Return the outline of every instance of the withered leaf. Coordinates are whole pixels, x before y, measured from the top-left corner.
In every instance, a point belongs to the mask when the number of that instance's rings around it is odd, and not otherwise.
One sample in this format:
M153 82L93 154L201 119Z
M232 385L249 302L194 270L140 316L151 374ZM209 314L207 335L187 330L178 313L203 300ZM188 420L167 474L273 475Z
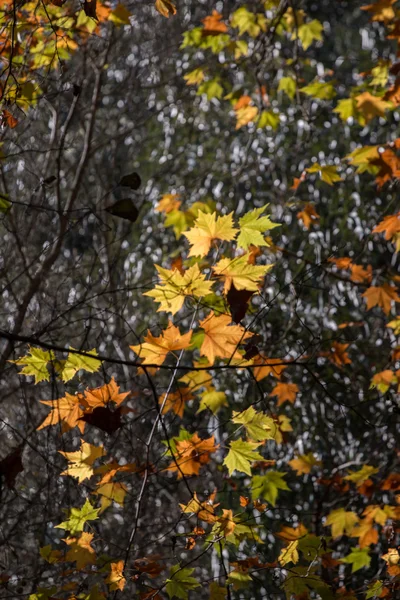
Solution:
M137 220L139 213L132 200L128 198L125 199L119 200L112 205L105 208L106 212L114 216L126 219L134 223Z
M94 409L93 412L83 415L80 420L82 420L91 425L94 426L111 435L116 431L122 426L121 417L121 407L119 407L113 411L108 407L101 407L101 406Z
M232 317L232 319L235 323L239 323L244 317L249 307L249 301L255 291L250 291L245 289L241 290L236 289L233 282L227 294L227 299Z
M128 187L133 190L137 190L140 187L141 183L141 179L138 173L134 172L129 174L122 177L119 183L119 185L126 187Z

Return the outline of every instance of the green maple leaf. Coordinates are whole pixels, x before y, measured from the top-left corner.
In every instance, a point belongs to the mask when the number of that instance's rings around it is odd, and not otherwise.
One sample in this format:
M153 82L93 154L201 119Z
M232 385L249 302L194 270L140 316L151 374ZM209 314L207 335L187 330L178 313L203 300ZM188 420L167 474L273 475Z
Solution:
M343 478L350 481L355 483L357 487L361 486L366 480L370 478L370 476L375 474L379 472L379 468L376 468L370 465L363 465L362 468L357 471L349 472L351 473Z
M345 99L339 100L337 105L333 111L339 114L340 118L344 121L352 117L356 117L358 113L355 100L352 98Z
M282 77L279 82L278 89L278 91L282 91L291 99L293 99L295 95L296 91L296 82L294 78L286 76L288 77Z
M225 392L221 391L218 391L214 388L210 388L212 389L207 390L200 395L200 404L196 414L208 409L215 415L221 407L228 404L227 399Z
M30 347L28 354L15 361L9 361L19 365L25 365L23 369L20 372L21 375L30 376L35 376L35 384L45 380L48 381L50 376L47 366L48 362L54 360L54 355L52 351L45 351L39 348Z
M301 92L314 98L324 100L329 100L333 98L336 94L335 88L332 83L317 82L313 82L308 85L300 89Z
M298 27L297 31L293 31L292 38L293 39L299 38L304 49L307 50L311 44L315 41L321 41L322 39L323 25L316 19L309 22L303 24Z
M269 471L265 476L254 476L252 479L252 499L254 500L260 497L266 499L274 507L278 496L279 490L290 490L284 478L287 473L275 471Z
M368 548L353 548L350 553L345 557L339 560L341 562L353 565L352 566L352 573L353 573L365 567L369 567L371 562L371 557L369 556L369 552Z
M367 591L365 599L368 600L371 598L376 597L380 597L381 594L383 590L384 585L382 581L378 580L368 585Z
M102 361L93 357L85 356L70 352L67 359L61 363L61 376L63 381L66 382L72 379L79 370L84 370L93 373L99 370ZM97 351L94 349L87 351L88 354L97 355Z
M275 130L279 126L280 120L279 114L272 111L262 111L259 119L257 123L257 128L262 129L268 126Z
M283 584L283 587L286 593L288 600L294 595L298 596L303 593L307 593L311 590L315 590L326 600L333 599L333 594L325 582L323 582L319 576L315 574L315 569L310 569L309 567L301 566L296 567L292 567L289 572L287 577Z
M92 506L89 500L86 500L82 508L72 508L70 511L69 518L55 527L69 531L73 535L83 531L85 523L88 521L97 520L100 508L97 509Z
M248 436L254 440L261 441L268 439L274 439L276 432L276 426L273 419L259 412L256 412L253 407L251 407L241 412L233 412L233 416L232 421L235 423L244 425Z
M169 598L177 597L183 600L187 600L189 591L201 586L198 580L191 576L194 570L191 568L185 568L181 569L180 565L171 566L170 573L170 577L167 581L166 588Z
M227 466L230 477L235 470L251 475L251 462L258 460L263 460L263 457L257 452L254 450L261 444L253 442L246 442L242 440L237 440L232 442L231 443L229 453L225 458L223 464Z
M341 178L337 171L337 167L334 165L327 165L323 166L318 163L313 164L315 165L305 170L309 173L319 173L322 181L326 182L327 184L332 185L336 182L341 180Z
M237 239L237 246L246 250L252 244L258 246L268 246L269 244L265 240L262 233L280 226L280 224L274 223L270 220L269 216L261 216L268 206L268 204L247 213L241 218L239 220L240 233Z

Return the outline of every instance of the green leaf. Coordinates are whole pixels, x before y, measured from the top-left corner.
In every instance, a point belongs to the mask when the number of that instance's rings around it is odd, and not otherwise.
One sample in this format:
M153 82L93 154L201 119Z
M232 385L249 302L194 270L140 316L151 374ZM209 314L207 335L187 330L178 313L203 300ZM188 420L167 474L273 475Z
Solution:
M299 596L304 593L308 595L309 589L317 591L317 592L325 600L333 599L333 594L325 582L323 582L319 576L315 574L315 569L311 569L306 566L299 566L297 567L292 567L288 573L287 577L283 584L283 587L286 593L287 599L290 600L294 595Z
M369 600L370 598L379 597L380 597L381 594L383 590L384 586L383 582L379 580L378 580L368 585L366 596L364 600Z
M329 100L333 98L336 94L335 88L332 83L314 82L300 89L299 91L314 98L324 100Z
M276 130L280 123L280 119L279 114L275 113L272 111L263 111L261 114L257 123L257 128L262 129L268 126L275 130Z
M272 418L269 417L260 412L256 412L254 408L250 406L249 408L241 412L233 412L233 416L232 421L235 423L244 425L247 435L255 441L262 441L268 439L274 439L276 434L276 425Z
M97 509L93 507L87 498L82 508L71 508L68 519L54 527L69 531L73 535L83 531L85 523L89 521L97 520L100 508Z
M364 483L368 479L373 475L379 472L379 468L376 468L370 465L363 465L362 468L357 471L349 472L351 473L343 478L345 479L354 482L358 487Z
M237 590L242 589L248 587L249 582L252 582L252 578L248 573L240 571L232 571L229 575L227 581L228 584L232 584L234 589Z
M237 246L246 250L252 244L258 246L268 246L269 244L265 240L262 233L281 226L279 224L275 223L270 220L269 216L260 216L267 208L268 204L247 213L241 218L239 220L240 233L237 239Z
M292 40L296 39L297 35L300 40L303 48L307 50L311 44L315 41L321 41L322 39L323 25L316 19L309 22L303 24L298 27L298 30L293 32L292 36Z
M203 39L202 33L203 29L201 27L197 27L183 33L183 41L180 47L182 49L192 46L197 47L200 45Z
M28 600L47 600L56 593L57 589L57 587L53 587L51 588L38 588L37 592L29 595Z
M101 365L101 360L87 356L69 352L67 360L63 364L61 370L61 377L64 382L66 382L72 379L78 371L83 370L87 371L91 373L98 371ZM97 355L96 349L92 349L87 351L88 354Z
M250 463L256 460L263 460L263 457L257 452L254 450L261 444L252 442L246 442L241 440L232 441L231 443L229 452L222 463L227 466L230 477L235 470L251 475L251 470Z
M269 471L265 476L254 476L252 479L252 499L255 500L260 497L266 499L274 507L278 496L279 490L290 490L284 478L287 473L275 471Z
M248 33L252 37L256 37L260 34L262 30L265 30L266 20L264 16L260 14L256 14L248 11L246 7L241 7L232 14L231 22L231 26L239 29L239 35L243 35L244 33Z
M209 81L201 83L198 88L197 95L206 94L208 100L211 100L212 98L216 98L220 99L223 94L223 89L219 82L216 78Z
M30 347L28 354L15 361L9 361L19 365L25 365L19 374L22 375L35 377L35 384L45 380L48 381L50 376L47 366L48 362L54 360L54 355L52 351L45 351L39 348Z
M339 101L337 105L332 111L339 114L340 118L344 121L350 118L357 118L358 113L355 100L352 98L346 98L348 99L343 99Z
M319 173L322 181L323 181L330 185L334 185L334 183L341 180L341 178L337 171L337 167L334 165L329 165L323 166L318 163L313 164L315 165L305 170L309 173Z
M371 562L371 558L369 555L369 548L353 548L350 553L345 557L339 560L341 562L353 565L352 566L352 573L353 573L365 567L369 567Z
M1 194L0 195L0 213L2 213L6 214L11 206L12 204L11 202L7 200L7 197Z
M279 82L278 89L278 91L282 91L291 99L293 99L295 95L296 91L296 82L294 78L288 76L286 77L282 77Z
M170 570L170 578L167 579L166 588L169 598L177 597L183 600L187 600L189 591L201 586L198 580L191 576L194 570L191 568L185 568L181 569L180 564L172 566Z

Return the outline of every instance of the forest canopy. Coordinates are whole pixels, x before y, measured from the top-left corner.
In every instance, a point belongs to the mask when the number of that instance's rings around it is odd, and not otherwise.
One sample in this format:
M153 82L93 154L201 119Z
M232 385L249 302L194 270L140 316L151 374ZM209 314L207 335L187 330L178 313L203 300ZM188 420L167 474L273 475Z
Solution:
M400 470L399 466L400 362L400 5L398 1L219 0L122 0L0 0L0 169L0 383L0 599L55 600L174 600L359 600L400 598Z

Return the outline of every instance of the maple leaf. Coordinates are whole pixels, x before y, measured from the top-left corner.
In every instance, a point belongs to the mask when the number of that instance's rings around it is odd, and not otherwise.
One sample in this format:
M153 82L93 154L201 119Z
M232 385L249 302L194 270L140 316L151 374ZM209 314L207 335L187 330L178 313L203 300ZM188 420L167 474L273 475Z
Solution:
M79 483L89 478L93 475L93 464L97 458L106 455L103 446L95 446L82 440L81 441L81 446L79 450L74 452L69 452L59 451L59 453L67 459L70 464L68 466L66 470L61 473L61 475L68 475L77 478Z
M120 2L116 7L110 14L108 20L112 22L117 26L126 25L130 25L130 20L129 18L131 14L125 6Z
M375 227L372 231L372 233L378 233L385 232L385 239L389 240L394 237L395 234L400 232L400 212L396 213L398 214L393 215L389 215L383 218L383 220L379 223Z
M371 381L370 389L376 388L382 393L386 393L389 388L393 384L397 383L397 378L394 372L390 370L385 370L374 375ZM386 325L389 326L390 324Z
M359 488L370 476L379 472L379 468L376 468L369 465L363 465L361 469L352 472L348 475L344 477L344 480L348 480L354 482Z
M85 503L80 509L76 508L71 508L69 512L69 518L65 521L54 527L58 528L63 529L71 532L72 535L83 531L84 526L87 521L92 521L98 519L98 514L100 510L93 507L88 499L86 499Z
M94 533L82 532L81 536L77 538L70 537L63 540L70 548L67 553L65 559L67 561L76 562L76 566L78 570L84 569L88 565L96 564L96 555L94 550L91 545L94 535Z
M400 178L400 161L396 154L390 149L386 149L382 152L379 152L376 158L369 160L372 167L378 167L378 172L376 175L376 181L378 188L382 188L385 183L393 178Z
M287 547L282 549L280 554L278 558L278 561L281 566L285 566L286 564L291 563L295 564L299 561L299 556L297 548L299 543L297 539L296 541L291 541Z
M175 15L177 11L175 5L169 0L156 0L155 5L156 10L163 16L167 18L168 18Z
M231 316L225 315L215 316L213 310L205 319L199 322L199 326L204 330L205 334L200 350L201 355L206 356L210 364L213 365L216 358L241 358L241 354L237 350L238 345L254 334L245 331L242 326L231 324Z
M297 218L302 220L305 228L309 229L312 224L318 224L320 217L316 211L313 205L308 202L303 209L297 213Z
M103 385L103 386L96 388L90 388L85 390L82 402L86 409L90 409L93 410L99 407L103 407L107 405L111 402L119 406L131 392L127 392L119 393L120 386L118 386L113 376L110 382Z
M296 472L297 475L306 474L310 473L313 466L322 467L322 461L316 459L313 453L311 452L305 455L298 455L298 457L291 460L288 463Z
M184 475L198 475L202 465L207 464L210 460L210 454L216 452L217 448L215 444L214 436L204 440L200 439L197 432L187 439L176 441L175 446L176 450L174 453L176 462L171 463L167 470L177 471L178 480Z
M170 213L171 211L179 209L180 205L181 205L181 201L179 200L180 196L179 194L164 194L161 198L154 210L160 212Z
M358 517L355 513L351 511L347 511L343 508L339 508L330 512L325 522L326 526L332 526L332 536L335 538L340 537L345 534L350 535L354 527L359 521Z
M264 498L266 500L274 507L280 490L290 490L284 478L287 474L284 472L274 471L270 471L261 476L257 475L252 478L252 499L255 500L260 497Z
M367 123L369 122L376 116L385 117L385 112L391 105L390 103L385 101L379 96L374 96L368 92L364 92L357 96L356 95L357 109L361 112Z
M211 582L209 587L210 599L208 600L226 600L227 596L227 589L228 588L219 586L217 582Z
M350 280L355 282L364 283L370 283L372 279L372 266L368 264L366 270L360 265L355 264L350 266L351 273Z
M108 482L98 486L96 490L92 493L101 496L100 501L101 507L99 512L102 512L111 505L113 501L123 506L125 497L127 492L127 487L123 483L117 482Z
M328 356L331 361L336 365L340 367L346 364L350 364L352 362L347 353L347 349L350 344L341 344L336 341L332 343L331 351Z
M301 524L295 528L283 526L277 535L280 538L287 541L291 541L298 540L306 535L307 535L308 531L304 525Z
M369 555L368 548L353 548L350 553L345 557L339 560L343 563L347 563L352 565L352 573L353 573L365 567L369 567L371 562L371 558Z
M232 259L226 258L221 259L212 269L217 275L225 280L224 285L224 293L227 294L233 284L236 290L258 291L262 279L272 268L274 264L264 265L255 265L249 264L250 252L243 255Z
M214 387L210 387L209 389L203 392L200 396L200 402L199 407L196 414L197 414L207 409L211 411L215 415L221 407L228 405L227 397L225 392L221 391L217 391Z
M144 293L143 295L151 297L161 305L156 312L164 311L168 311L174 314L180 310L184 303L185 297L190 296L200 298L210 293L213 282L205 280L205 275L201 273L197 263L182 273L178 269L172 270L165 269L157 265L155 265L160 277L160 284L156 285L154 289Z
M299 390L298 385L290 383L278 382L269 395L274 396L278 396L278 401L277 406L281 405L287 401L294 404L297 394Z
M124 568L124 561L120 559L120 561L110 564L110 573L105 581L109 586L110 591L114 590L118 590L123 591L126 583L126 580L123 574Z
M202 21L204 28L202 32L202 36L212 35L216 35L227 32L228 28L226 24L221 21L223 17L219 12L214 9L211 15L206 16Z
M367 5L360 7L363 10L367 11L372 12L371 21L382 21L387 22L392 20L395 16L395 11L393 7L397 0L379 0L377 2Z
M165 402L164 406L162 410L162 415L172 410L175 414L181 418L183 418L184 409L186 403L194 398L189 387L182 388L184 387L178 389L178 391L169 393ZM159 404L163 405L166 394L162 394L159 398Z
M376 544L379 538L377 529L373 525L370 520L363 520L355 526L351 533L351 537L358 537L358 540L360 548L364 548L368 547L372 544Z
M251 462L258 460L262 460L263 458L256 450L260 444L255 442L246 442L242 440L231 441L229 452L222 463L227 466L230 477L235 470L251 475Z
M250 106L241 107L235 110L236 114L236 122L235 131L246 125L254 121L258 114L258 109L256 106L252 106L248 105Z
M40 430L47 426L54 425L61 423L61 432L64 433L77 425L82 434L85 428L85 423L80 420L84 413L83 409L81 408L82 396L81 394L73 395L66 393L65 397L52 401L45 400L40 402L45 405L49 406L53 409L37 429Z
M219 524L220 532L226 537L232 534L236 527L236 523L234 522L232 510L228 509L223 509L223 515L217 519Z
M74 352L70 352L66 360L60 362L61 368L60 366L61 377L64 382L71 380L81 369L91 373L98 371L101 365L101 360L94 357L85 356ZM88 351L86 353L96 356L97 354L96 348Z
M341 178L337 171L337 166L333 165L329 165L323 166L316 162L312 167L306 169L306 172L311 173L319 173L322 181L323 181L332 186L336 182L341 180Z
M262 441L268 439L274 439L276 434L276 425L273 419L259 412L256 412L254 408L250 406L249 408L241 412L233 412L232 419L233 422L244 426L249 437L256 441Z
M384 284L383 286L377 286L379 287L371 286L361 295L366 298L367 304L367 311L376 306L381 307L383 311L387 314L389 314L391 309L391 301L400 302L400 298L396 291L396 289L388 284Z
M253 358L253 364L257 366L253 370L253 374L257 381L260 381L269 375L273 375L275 378L280 379L282 373L286 368L287 364L284 364L284 360L280 358L267 358L260 354L259 354Z
M298 37L301 43L304 50L307 50L311 44L315 41L321 41L322 39L323 25L318 20L314 19L314 20L302 24L298 26L297 30L294 31L292 35L292 41Z
M186 513L192 513L198 516L200 520L210 523L214 523L217 519L214 513L214 508L218 506L218 504L214 505L213 502L213 498L208 499L207 501L202 502L198 499L196 491L193 496L187 505L181 504L180 505L182 512Z
M239 235L237 239L237 246L247 251L250 245L259 246L267 246L269 245L262 233L273 229L280 226L280 224L272 222L268 215L261 216L269 205L268 203L247 213L239 219Z
M8 361L20 365L25 365L23 369L20 371L20 375L31 376L35 377L35 384L36 384L42 381L47 381L51 378L47 366L48 362L54 360L54 353L51 351L45 351L39 348L29 347L28 354L15 361Z
M172 566L170 570L170 576L166 581L166 590L170 599L174 597L180 598L182 600L188 600L188 591L195 589L201 585L192 575L194 569L190 568L183 568L179 565Z
M129 347L143 360L142 364L149 364L162 365L164 362L169 352L188 348L190 344L192 334L192 330L183 335L180 333L179 328L175 327L170 320L167 329L163 330L159 337L154 337L149 330L143 342L144 343Z
M224 241L232 241L236 236L238 230L233 225L233 213L223 216L217 217L216 213L209 214L199 210L198 216L194 223L194 226L189 231L184 233L192 247L191 248L188 256L198 256L202 257L208 254L213 241L218 239Z

